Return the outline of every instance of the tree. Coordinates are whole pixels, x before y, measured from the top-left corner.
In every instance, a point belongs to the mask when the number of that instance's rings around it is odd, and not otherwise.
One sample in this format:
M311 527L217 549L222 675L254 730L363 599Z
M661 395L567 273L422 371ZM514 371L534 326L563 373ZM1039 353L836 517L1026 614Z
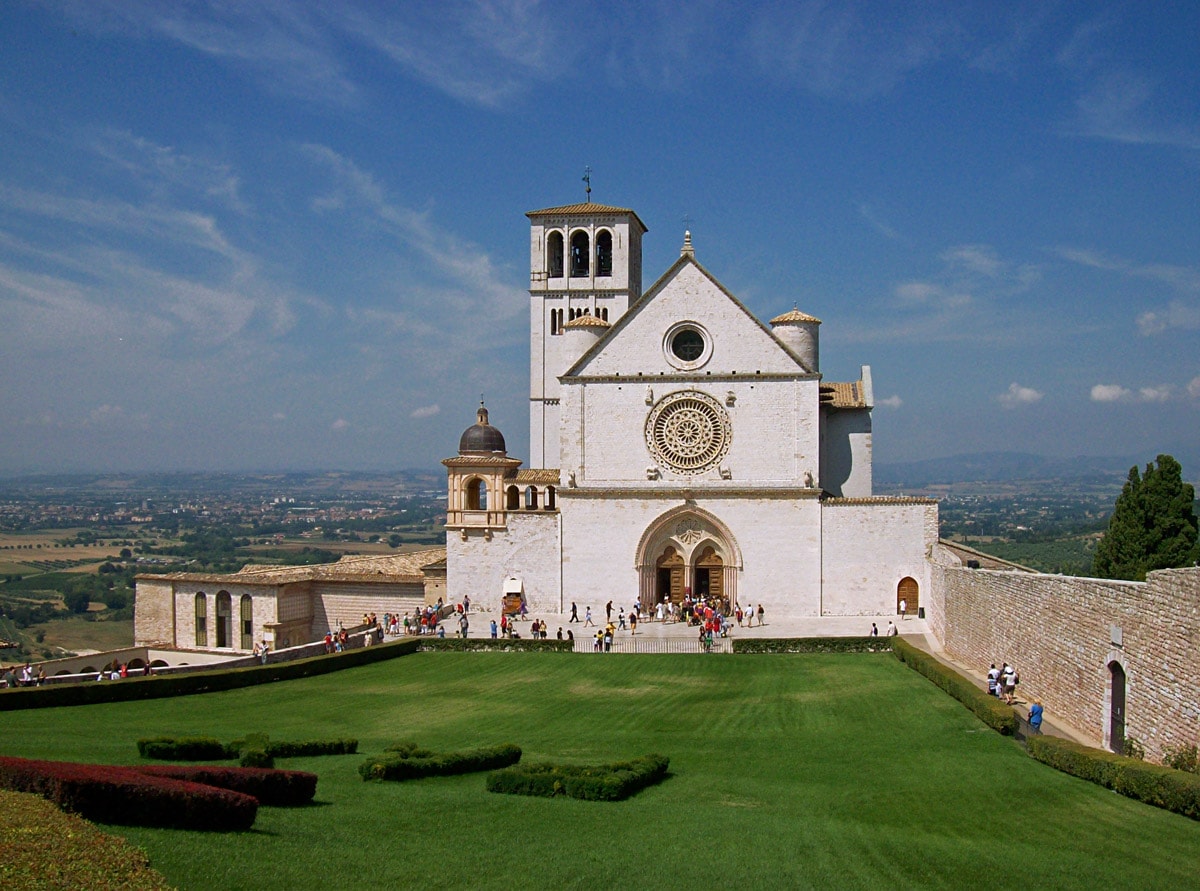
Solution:
M1144 580L1148 571L1196 565L1200 557L1194 487L1182 481L1182 466L1170 455L1158 455L1157 466L1148 463L1142 476L1136 466L1132 467L1121 494L1117 499L1106 533L1097 546L1093 567L1094 575L1103 578Z

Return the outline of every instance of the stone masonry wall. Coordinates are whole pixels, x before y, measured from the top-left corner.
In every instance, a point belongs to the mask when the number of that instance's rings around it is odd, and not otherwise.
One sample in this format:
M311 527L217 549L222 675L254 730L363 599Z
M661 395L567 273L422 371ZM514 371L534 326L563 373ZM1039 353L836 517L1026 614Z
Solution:
M931 628L949 655L983 670L992 662L1010 661L1021 672L1020 699L1040 698L1053 718L1071 726L1101 744L1108 745L1111 686L1109 664L1117 661L1127 674L1126 735L1143 743L1151 760L1159 760L1166 745L1196 745L1200 736L1200 568L1152 572L1145 583L963 568L934 563L929 597Z

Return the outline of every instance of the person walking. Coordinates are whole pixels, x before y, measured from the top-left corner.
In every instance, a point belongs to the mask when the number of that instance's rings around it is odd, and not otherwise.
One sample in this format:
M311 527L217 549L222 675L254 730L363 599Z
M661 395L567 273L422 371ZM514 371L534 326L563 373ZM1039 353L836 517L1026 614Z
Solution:
M869 636L872 637L878 637L878 629L876 623L871 623L871 630Z
M1029 710L1028 722L1030 729L1033 734L1040 734L1044 710L1040 700L1035 699Z
M571 614L569 622L573 623L579 621L577 613L577 607L575 602L572 602L571 607Z
M590 605L586 607L585 614L585 627L596 625L595 624L592 617L592 610Z
M906 617L907 605L906 599L901 598L899 602L898 607L898 611L903 621Z

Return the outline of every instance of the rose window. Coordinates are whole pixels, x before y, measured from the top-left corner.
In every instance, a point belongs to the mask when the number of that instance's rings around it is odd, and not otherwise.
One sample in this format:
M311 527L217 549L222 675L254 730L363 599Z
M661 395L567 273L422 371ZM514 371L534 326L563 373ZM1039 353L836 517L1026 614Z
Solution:
M728 453L731 437L731 426L726 412L718 402L705 394L692 391L672 394L666 397L651 411L646 424L646 437L648 448L657 462L678 472L691 474L700 473L711 468Z

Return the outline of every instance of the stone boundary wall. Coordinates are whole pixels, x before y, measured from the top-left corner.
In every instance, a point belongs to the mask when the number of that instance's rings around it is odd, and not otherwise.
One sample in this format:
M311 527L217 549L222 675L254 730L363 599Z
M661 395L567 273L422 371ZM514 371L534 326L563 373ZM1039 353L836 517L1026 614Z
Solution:
M930 627L950 657L982 670L1007 659L1021 674L1020 699L1041 698L1049 716L1108 746L1111 701L1110 662L1117 661L1127 674L1125 735L1144 743L1149 760L1160 761L1165 745L1195 745L1200 739L1200 568L1152 572L1146 582L1125 582L1053 575L974 569L934 563L931 574Z

